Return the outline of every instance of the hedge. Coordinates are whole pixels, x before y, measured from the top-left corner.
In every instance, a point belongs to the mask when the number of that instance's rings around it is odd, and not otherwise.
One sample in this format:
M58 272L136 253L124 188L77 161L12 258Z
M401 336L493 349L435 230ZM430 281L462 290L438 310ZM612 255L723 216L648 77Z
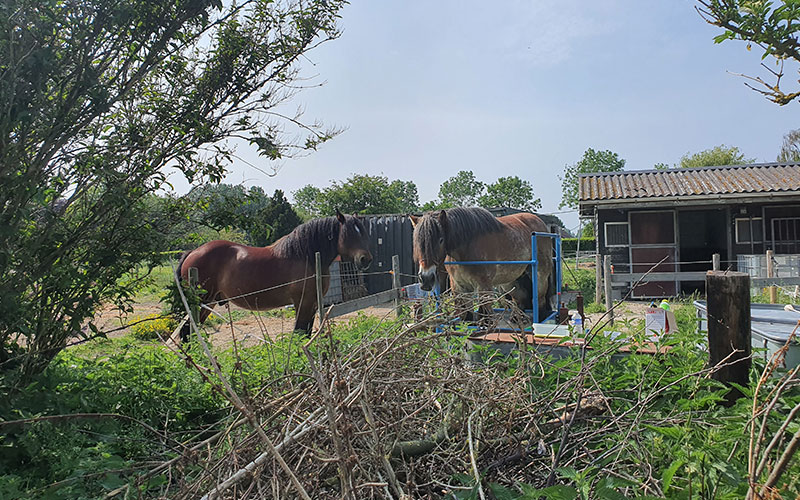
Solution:
M580 239L580 250L585 251L594 250L596 245L595 238L591 238L583 237L585 238L562 238L562 254L573 254L577 251L578 241Z

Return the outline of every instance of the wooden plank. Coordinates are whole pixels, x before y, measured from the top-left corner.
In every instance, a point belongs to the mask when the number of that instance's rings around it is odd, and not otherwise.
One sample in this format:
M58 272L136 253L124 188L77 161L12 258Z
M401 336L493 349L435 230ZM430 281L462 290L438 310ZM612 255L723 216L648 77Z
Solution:
M602 304L602 273L602 257L598 251L595 256L595 276L596 280L595 289L595 304Z
M634 282L644 278L645 281L670 281L674 280L681 281L704 281L706 276L709 271L704 272L652 273L616 273L611 275L611 281L615 284L626 284ZM772 285L783 286L790 286L800 285L800 277L779 277L775 278L751 278L751 283L753 286L764 287Z
M613 276L611 272L611 256L607 254L604 258L604 267L603 272L604 278L604 282L605 304L609 323L612 327L614 324L614 315L612 307L612 284Z
M751 278L751 282L752 286L763 287L773 285L781 286L800 285L800 277L777 277L775 278Z
M712 271L707 274L706 281L708 315L709 365L713 367L721 363L726 365L712 373L712 377L727 384L734 383L744 387L749 386L749 375L751 364L751 340L750 277L747 273ZM726 396L727 404L731 405L744 394L732 386Z
M699 271L697 272L663 272L641 273L616 273L611 275L611 279L612 283L629 283L636 282L643 279L643 282L664 281L705 281L707 271Z
M767 278L775 278L774 267L774 254L773 250L766 250L766 256ZM774 285L770 285L768 288L770 304L774 304L777 303L777 287Z
M347 302L331 306L328 316L332 318L363 309L367 307L374 306L395 300L401 296L401 289L391 289Z
M398 255L392 255L392 287L394 291L400 289L400 261ZM394 303L395 313L398 317L401 315L400 308L400 298L399 294L395 294Z

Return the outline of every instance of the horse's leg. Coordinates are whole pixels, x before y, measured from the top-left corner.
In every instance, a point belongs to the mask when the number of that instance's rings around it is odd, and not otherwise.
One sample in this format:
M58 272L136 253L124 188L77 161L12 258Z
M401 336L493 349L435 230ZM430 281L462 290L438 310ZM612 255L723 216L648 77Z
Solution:
M211 309L214 305L219 296L219 294L212 295L208 293L204 294L201 298L199 309L198 325L203 324L211 313ZM188 342L190 339L191 329L190 322L187 318L187 320L182 327L180 333L180 337L181 343Z
M473 311L474 305L471 295L471 290L468 290L464 287L459 285L451 276L450 279L450 287L454 294L455 314L458 317L467 322L471 322L476 319Z
M317 309L316 306L316 300L305 297L302 300L295 301L294 305L296 314L295 331L300 331L305 335L310 337L314 322L314 316Z

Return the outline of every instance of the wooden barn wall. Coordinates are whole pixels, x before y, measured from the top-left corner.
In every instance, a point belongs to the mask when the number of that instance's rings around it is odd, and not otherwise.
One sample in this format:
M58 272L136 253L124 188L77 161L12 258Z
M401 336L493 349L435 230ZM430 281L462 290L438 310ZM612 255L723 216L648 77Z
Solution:
M607 247L605 239L605 222L628 222L628 216L627 210L621 209L598 210L598 226L596 229L596 237L599 250L602 255L611 255L612 266L619 266L620 272L629 272L630 258L628 246L622 247Z
M373 262L366 274L365 281L368 293L372 294L391 289L392 285L392 276L384 271L392 270L392 255L398 255L400 260L400 285L407 285L416 281L414 277L416 272L413 260L413 227L407 215L386 215L384 216L367 216L365 223L368 229L370 237L370 250L373 256Z

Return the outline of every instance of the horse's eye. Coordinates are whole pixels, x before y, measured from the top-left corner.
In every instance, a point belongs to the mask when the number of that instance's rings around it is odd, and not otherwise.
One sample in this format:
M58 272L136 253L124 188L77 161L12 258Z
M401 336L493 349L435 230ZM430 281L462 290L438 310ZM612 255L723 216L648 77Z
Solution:
M444 239L445 238L441 237L439 239L439 245L443 245L444 243Z

